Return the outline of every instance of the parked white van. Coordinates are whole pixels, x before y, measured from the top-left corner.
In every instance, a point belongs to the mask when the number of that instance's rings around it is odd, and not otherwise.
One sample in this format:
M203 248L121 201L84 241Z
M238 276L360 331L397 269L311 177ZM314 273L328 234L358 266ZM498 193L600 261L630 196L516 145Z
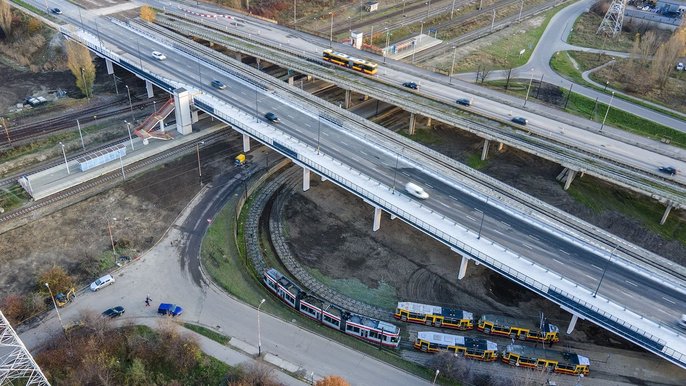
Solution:
M425 192L423 188L411 182L408 182L405 186L406 191L412 195L418 198L423 199L427 199L430 195L426 192Z
M108 274L98 279L90 285L90 289L95 292L102 288L114 283L116 281L115 280L112 276Z

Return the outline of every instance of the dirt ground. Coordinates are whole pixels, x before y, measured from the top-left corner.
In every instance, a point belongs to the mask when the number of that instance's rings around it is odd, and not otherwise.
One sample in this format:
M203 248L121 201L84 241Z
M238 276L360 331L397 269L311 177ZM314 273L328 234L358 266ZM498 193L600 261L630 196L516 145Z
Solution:
M36 279L40 272L54 265L63 267L73 274L78 283L85 285L102 271L102 267L113 263L100 261L106 256L112 256L107 220L109 219L118 254L127 254L135 257L137 253L151 247L160 237L181 210L199 190L196 155L192 154L158 167L154 170L127 181L122 185L21 227L0 235L5 242L0 243L0 265L2 269L0 276L0 292L4 295L11 293L26 293L36 288ZM208 181L219 173L224 160L228 163L225 152L226 142L220 142L200 150L203 161L203 177ZM171 180L175 182L172 190L168 184Z

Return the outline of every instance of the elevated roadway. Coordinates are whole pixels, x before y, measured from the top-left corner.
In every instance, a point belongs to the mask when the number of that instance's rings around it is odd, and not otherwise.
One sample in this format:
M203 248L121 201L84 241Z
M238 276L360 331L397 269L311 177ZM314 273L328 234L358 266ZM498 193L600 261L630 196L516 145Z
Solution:
M286 93L258 83L248 68L240 72L209 60L197 61L192 50L180 45L173 48L158 36L135 33L121 25L102 23L100 28L108 47L117 52L110 58L142 77L158 76L165 83L194 89L195 106L230 124L236 129L274 148L309 170L313 170L364 198L373 205L399 217L448 245L464 256L486 265L507 277L561 304L567 309L595 322L664 357L683 365L684 339L673 326L681 308L686 307L683 290L677 284L681 280L653 280L649 271L628 262L620 251L599 249L567 234L551 231L548 225L510 207L496 197L491 197L465 184L465 175L444 172L436 159L423 158L398 138L392 143L359 129L355 122L333 119L310 106L301 104ZM417 202L394 188L408 181L414 181L426 187L432 197L427 201ZM137 55L138 44L143 52L164 51L168 58L164 63L155 61L149 56ZM267 111L275 112L282 122L276 126L265 123L260 117ZM206 85L213 79L220 79L229 85L227 90L215 90ZM487 230L477 238L476 230L480 212ZM96 44L90 44L91 49L106 55ZM204 52L194 52L204 58ZM138 62L147 70L141 71Z

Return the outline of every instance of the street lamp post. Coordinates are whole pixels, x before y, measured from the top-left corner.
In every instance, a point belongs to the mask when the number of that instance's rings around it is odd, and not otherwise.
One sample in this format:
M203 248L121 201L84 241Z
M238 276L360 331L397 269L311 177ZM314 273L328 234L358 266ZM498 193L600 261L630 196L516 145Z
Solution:
M387 26L386 28L385 26L386 34L386 43L383 56L384 61L382 62L386 63L386 59L388 52L389 45L389 41L390 35L389 36L390 31Z
M106 219L107 221L108 231L111 243L111 246L112 248L115 261L116 263L116 253L115 244L113 239L113 235L111 227L110 219L108 216ZM116 218L113 218L113 220L116 220Z
M45 285L48 289L56 312L62 329L64 334L66 339L66 330L65 328L60 314L50 287L48 283L46 281Z
M156 113L157 112L156 107L156 102L155 100L151 101L153 102L153 111L154 109L153 113Z
M393 182L392 189L392 194L394 194L395 193L396 183L397 172L399 163L399 154L396 154L396 162L394 172ZM403 149L404 151L404 148Z
M455 8L455 0L453 0L451 10L450 18L452 21L453 17L453 16Z
M293 22L295 26L297 19L297 12L296 14L297 8L297 0L294 0L293 13Z
M608 267L612 258L618 247L618 245L616 245L606 263L597 287L592 296L595 298L597 294L602 282L605 275Z
M321 115L319 115L318 118L318 126L317 145L317 153L319 156L320 152L320 143L321 125Z
M455 63L457 46L453 46L454 51L453 54L451 68L449 76L449 84L452 84L452 78L454 71L454 65Z
M130 127L130 123L126 120L124 121L127 126L128 134L130 139L130 143L132 148L132 152L134 149L135 151L133 143L132 138Z
M524 105L523 106L525 107L528 100L529 95L530 93L530 89L532 84L533 78L534 68L532 68L531 71L531 75L530 82L528 87L527 92L525 99Z
M613 90L610 101L602 122L600 130L602 133L606 119L611 108L611 107L615 93Z
M428 20L430 11L431 0L429 0L427 4L427 13L426 17Z
M88 92L88 88L86 84L85 76L84 71L85 71L83 67L80 67L80 73L81 71L83 85L84 91L88 100L90 101L90 97Z
M437 378L440 372L440 370L438 369L436 369L434 378L432 384L433 385L437 384L436 383Z
M330 48L332 48L333 30L333 20L334 14L333 12L329 12L330 18Z
M206 143L203 141L199 141L201 142L196 143L196 150L198 166L198 169L200 184L202 187L202 177L201 166L199 149L199 145Z
M65 166L69 176L70 173L69 167L68 163L65 150L65 145L61 142L59 142L59 146L60 145L62 150L65 163Z
M80 138L80 142L81 140L83 150L85 150L85 146L83 138L81 129L79 120L77 119L76 118L77 127L79 132Z
M485 214L486 213L482 211L477 209L477 211L481 212L482 216L478 233L478 235L477 239L480 239L481 234L484 221Z
M262 299L259 304L257 310L257 320L258 340L258 356L262 355L261 354L261 340L260 321L260 309L262 305L265 301L265 299Z
M125 85L127 92L130 108L131 118L131 122L133 123L135 122L133 110L132 105L132 101L130 91L130 89L128 85Z

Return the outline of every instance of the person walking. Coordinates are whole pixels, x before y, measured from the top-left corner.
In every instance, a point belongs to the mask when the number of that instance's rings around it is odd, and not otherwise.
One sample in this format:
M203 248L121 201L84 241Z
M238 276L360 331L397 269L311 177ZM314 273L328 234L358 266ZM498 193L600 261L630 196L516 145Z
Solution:
M149 307L150 305L150 301L152 301L152 300L149 295L149 293L146 297L145 301L146 307Z

